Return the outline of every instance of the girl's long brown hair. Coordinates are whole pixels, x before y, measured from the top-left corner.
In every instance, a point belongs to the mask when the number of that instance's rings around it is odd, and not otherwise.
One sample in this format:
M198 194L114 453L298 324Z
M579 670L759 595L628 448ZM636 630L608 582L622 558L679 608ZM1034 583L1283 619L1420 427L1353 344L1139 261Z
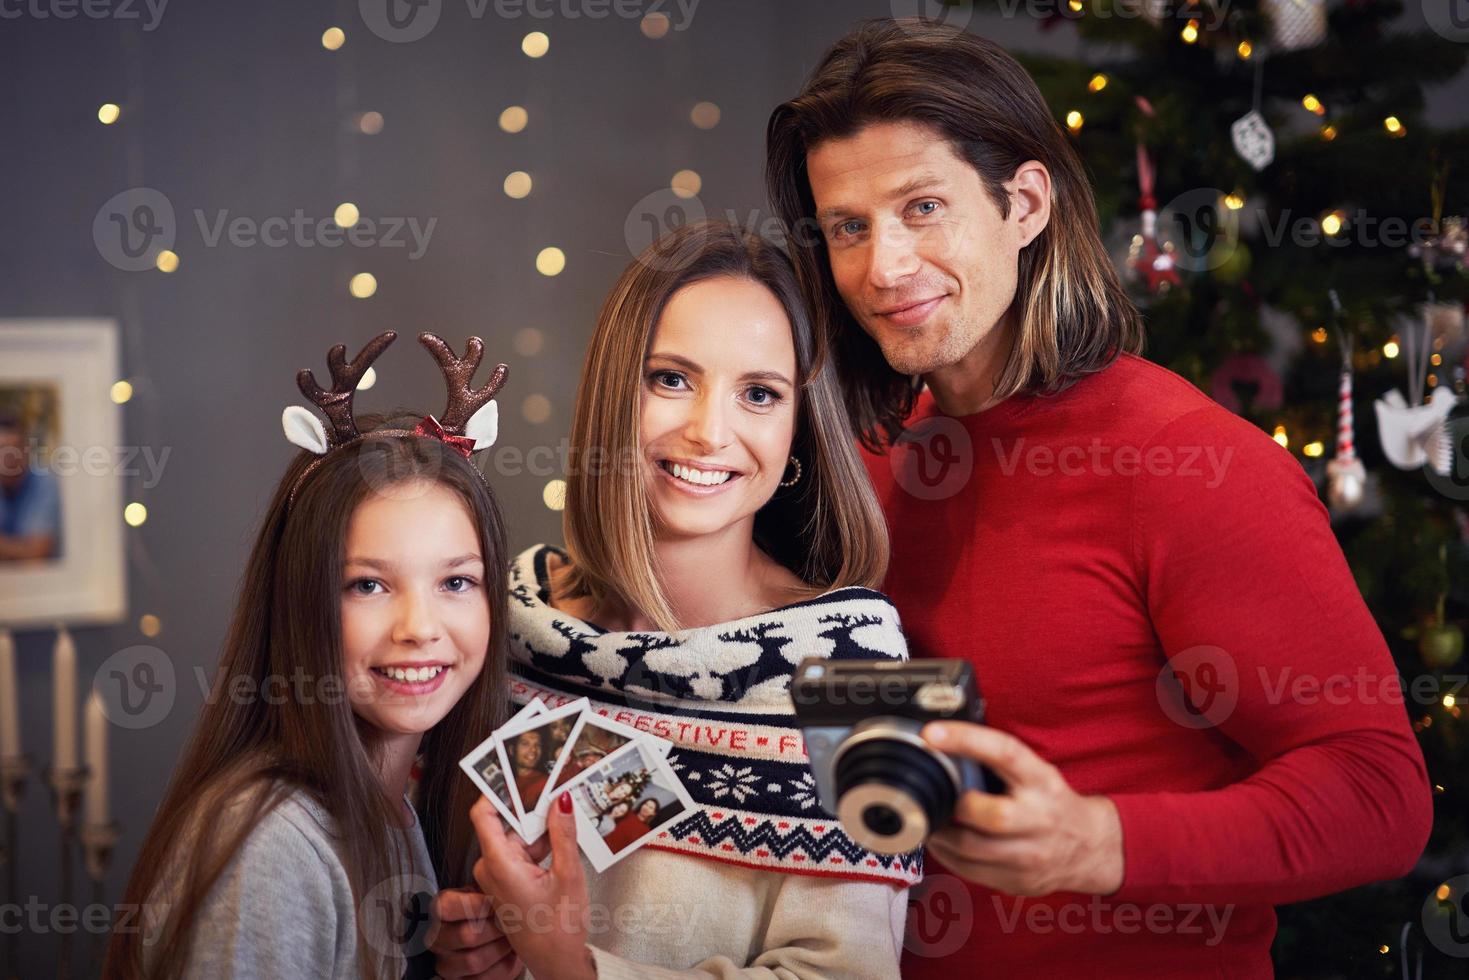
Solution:
M673 295L683 287L720 276L747 279L767 287L780 302L791 325L797 363L798 406L792 452L803 464L796 487L779 491L756 516L755 540L765 551L817 591L856 585L879 588L887 567L889 548L885 522L857 449L833 371L819 362L817 341L788 257L772 244L719 220L686 224L651 245L628 266L604 302L583 368L570 438L575 461L567 477L564 535L571 563L560 584L568 597L590 596L598 606L611 598L637 609L667 631L680 629L657 575L654 515L645 490L640 432L640 396L644 386L645 365L661 314Z
M849 137L869 123L911 121L930 125L976 170L1003 218L1009 215L1009 198L1003 186L1028 160L1040 161L1052 176L1052 207L1048 227L1019 252L1016 299L1019 331L995 385L999 400L1022 391L1055 392L1111 363L1120 352L1141 352L1144 338L1142 322L1101 242L1093 194L1080 159L1025 69L995 42L955 28L913 18L864 21L831 48L797 96L774 109L767 126L766 183L771 202L785 226L790 253L822 338L830 344L851 415L866 445L877 452L898 436L919 392L918 379L895 372L847 308L834 284L823 236L818 232L806 163L808 152L822 142Z
M419 816L441 888L468 882L473 834L468 815L477 793L456 763L503 720L508 556L503 522L493 495L468 460L435 439L411 437L368 437L331 451L290 500L291 489L316 457L303 452L292 462L276 490L248 561L223 656L203 712L145 840L122 901L159 929L116 930L110 943L104 977L179 977L187 958L197 911L259 820L295 790L304 791L332 817L358 908L358 953L364 976L380 976L383 959L369 944L362 899L374 886L404 872L393 833L401 804L385 793L372 761L375 731L359 721L345 694L340 614L346 535L352 513L370 494L411 481L433 482L454 491L465 502L479 535L491 629L484 668L451 712L422 739ZM239 697L231 686L261 693L268 678L284 679L288 697ZM375 420L358 418L364 433ZM144 943L150 946L145 972Z

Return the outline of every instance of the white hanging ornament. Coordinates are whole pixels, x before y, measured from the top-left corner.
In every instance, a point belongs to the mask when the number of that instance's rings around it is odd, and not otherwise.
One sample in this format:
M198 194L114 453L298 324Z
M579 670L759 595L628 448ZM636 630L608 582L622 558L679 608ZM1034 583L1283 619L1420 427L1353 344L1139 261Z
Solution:
M1273 47L1279 51L1293 51L1317 46L1326 40L1327 34L1327 17L1326 0L1264 0L1263 7L1270 24L1270 37Z
M1257 171L1262 171L1272 163L1275 157L1275 140L1272 132L1261 113L1253 109L1231 125L1231 134L1233 145L1237 153Z
M1269 166L1275 158L1275 138L1261 111L1263 92L1263 72L1266 59L1263 53L1255 58L1252 106L1250 111L1231 125L1231 139L1236 152L1258 172Z
M1436 388L1428 404L1411 406L1399 390L1394 389L1375 404L1384 455L1399 469L1409 470L1428 465L1436 472L1447 477L1452 473L1453 443L1447 428L1447 418L1457 402L1456 396L1446 387Z
M1430 357L1432 330L1427 320L1422 323L1410 323L1401 331L1409 378L1409 397L1394 389L1375 403L1383 452L1392 464L1401 469L1415 469L1427 465L1440 476L1448 477L1453 474L1454 442L1447 419L1459 400L1448 385L1437 387L1425 402L1423 396Z

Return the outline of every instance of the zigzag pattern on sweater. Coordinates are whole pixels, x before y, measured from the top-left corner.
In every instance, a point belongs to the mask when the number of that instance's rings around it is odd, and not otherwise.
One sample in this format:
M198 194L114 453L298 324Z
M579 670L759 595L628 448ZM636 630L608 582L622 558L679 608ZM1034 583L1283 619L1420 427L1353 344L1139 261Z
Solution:
M738 811L712 811L702 808L660 834L652 846L681 850L688 849L701 854L778 868L829 872L835 868L890 880L895 872L903 875L910 884L922 879L921 851L890 857L874 854L861 847L840 831L835 821L811 825L777 820Z

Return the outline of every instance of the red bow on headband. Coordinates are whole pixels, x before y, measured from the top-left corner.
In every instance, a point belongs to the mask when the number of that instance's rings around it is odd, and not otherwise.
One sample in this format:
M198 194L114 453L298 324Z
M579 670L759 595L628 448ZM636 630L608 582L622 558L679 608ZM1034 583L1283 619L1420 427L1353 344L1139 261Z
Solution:
M430 437L445 443L453 448L466 458L469 458L474 450L475 440L467 437L449 434L434 416L428 414L413 430L415 435Z

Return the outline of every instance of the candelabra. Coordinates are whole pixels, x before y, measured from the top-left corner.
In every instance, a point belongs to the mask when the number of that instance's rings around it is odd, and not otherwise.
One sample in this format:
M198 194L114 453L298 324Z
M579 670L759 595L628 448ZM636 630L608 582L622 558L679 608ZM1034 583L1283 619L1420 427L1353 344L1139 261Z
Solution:
M89 770L82 765L62 768L52 767L48 773L59 832L60 845L61 903L63 908L74 909L73 876L73 851L77 829L77 816ZM58 959L58 980L69 980L71 973L71 931L60 934L60 949Z
M120 829L115 822L96 824L87 824L82 827L80 837L86 871L92 883L92 900L95 907L106 907L105 894L105 877L116 844L120 837ZM107 932L93 933L91 956L94 975L100 975Z
M18 904L18 810L28 782L31 770L28 758L22 755L0 757L0 800L3 804L4 818L3 861L5 868L5 892L7 904ZM18 931L5 930L5 980L19 980L18 948Z

